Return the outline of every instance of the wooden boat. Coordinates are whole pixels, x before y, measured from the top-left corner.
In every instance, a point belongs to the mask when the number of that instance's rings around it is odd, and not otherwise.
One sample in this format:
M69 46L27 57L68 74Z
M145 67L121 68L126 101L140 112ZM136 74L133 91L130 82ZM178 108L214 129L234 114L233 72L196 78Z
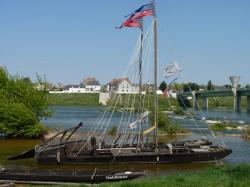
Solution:
M231 150L217 146L213 146L212 142L204 139L179 142L172 142L165 144L158 144L158 152L156 153L154 144L145 144L143 148L139 148L134 145L124 145L120 148L118 144L112 146L103 144L98 149L93 137L92 142L93 146L88 145L89 149L84 149L79 155L78 153L85 141L81 140L72 141L69 139L75 131L82 126L82 122L78 126L61 132L42 144L33 149L12 157L8 159L11 160L29 158L35 157L38 164L85 164L118 163L185 163L192 162L215 161L225 157L226 156L231 153ZM60 139L59 143L51 143L55 139ZM67 136L65 135L71 133ZM66 136L66 139L63 138Z
M154 144L146 144L143 148L139 148L134 145L121 147L117 146L106 146L98 148L94 146L87 150L81 151L81 147L77 148L76 146L81 145L81 142L70 142L59 144L52 145L45 149L37 147L36 154L36 159L38 164L82 164L123 163L132 163L136 164L140 163L145 164L151 163L152 164L183 163L216 161L223 158L231 153L231 149L227 149L223 147L211 145L211 142L203 140L201 140L194 143L192 141L182 142L176 142L164 144L159 144L157 148L157 153L155 150L156 148Z
M100 171L95 169L94 171L62 171L40 170L14 170L2 169L0 172L0 179L1 181L6 180L4 181L25 182L27 183L32 182L57 182L80 183L91 183L112 182L124 180L130 180L138 178L143 176L146 174L142 171L120 171L116 170L110 171L100 170Z

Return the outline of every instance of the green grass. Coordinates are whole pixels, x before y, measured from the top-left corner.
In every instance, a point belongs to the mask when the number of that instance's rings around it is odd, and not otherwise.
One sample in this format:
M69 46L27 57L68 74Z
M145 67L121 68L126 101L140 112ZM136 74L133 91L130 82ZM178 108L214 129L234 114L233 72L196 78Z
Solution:
M183 112L183 110L180 106L178 102L175 98L168 98L162 95L158 95L158 110L161 111L165 111L169 110L181 113ZM119 98L116 96L115 100L118 99L118 102L112 102L111 105L117 104L115 105L119 108L123 108L125 106L127 106L129 109L131 106L133 102L133 106L137 111L139 104L139 95L137 94L122 94ZM153 107L153 94L145 94L147 95L142 95L143 101L144 99L143 103L145 110L152 109Z
M98 106L99 104L99 94L76 93L72 93L58 94L54 93L56 94L50 94L49 97L49 105L70 106ZM164 97L163 95L158 95L158 103L159 111L171 110L180 115L184 114L184 110L180 105L176 99ZM234 103L233 97L218 97L214 98L209 98L209 108L211 109L220 107L224 107L229 109L233 109ZM147 105L150 109L152 107L153 99L153 95L151 94L147 94L145 98L145 102L144 106L147 107ZM119 101L118 106L123 106L124 103L128 94L123 94ZM242 97L241 100L241 107L244 108L248 105L247 104L246 97ZM136 102L135 106L138 106L138 97L136 96ZM199 99L199 105L202 106L202 99ZM190 104L192 105L192 100L190 100Z
M100 187L250 187L250 165L237 165L235 166L227 166L220 168L210 168L199 171L181 172L177 172L169 175L163 176L144 178L136 180L113 183L106 183L98 185Z
M111 128L108 132L109 135L113 136L117 134L117 127L115 126Z
M188 130L185 129L178 124L171 121L167 115L168 114L160 113L158 115L158 120L159 134L166 134L166 133L170 135L173 135L181 133L188 133ZM151 116L150 120L151 122L153 121L152 116Z
M237 127L237 125L236 124L228 123L219 123L217 124L213 124L209 126L209 129L212 130L218 131L222 130L226 130L231 129L229 128L236 129Z
M53 94L49 94L49 100L48 98L49 104L50 105L67 106L98 106L99 104L99 94L94 94L76 93L69 93L59 94L55 93Z
M49 105L68 106L98 106L99 104L99 94L79 93L66 93L62 94L54 93L53 94L49 94L49 99L48 97ZM162 96L164 95L159 95L158 98L158 105L159 111L170 110L174 111L177 113L183 113L183 111L179 104L177 100L173 98L169 98ZM130 97L130 102L134 96L134 94L133 94L129 96L129 94L123 94L120 98L118 103L117 106L122 108L127 101L128 97ZM152 108L153 100L153 95L151 94L147 94L145 98L145 102L144 104L145 108ZM139 106L139 103L138 94L134 97L136 97L134 106Z
M98 106L99 104L99 94L79 93L69 93L59 94L55 93L53 94L49 94L49 105L70 106ZM179 104L180 103L176 100L177 99L164 97L163 95L158 95L158 103L159 111L163 111L170 110L175 112L176 113L181 115L184 114L183 109ZM209 98L209 109L221 107L230 108L228 109L233 108L233 97L219 97L215 98ZM145 102L144 105L146 109L149 105L149 108L152 108L153 99L153 95L151 94L147 94L145 98ZM129 94L123 94L120 99L118 103L118 107L122 107L127 100L125 99L127 98ZM246 107L246 97L242 97L241 104L242 108ZM136 101L135 106L139 106L138 100L138 96L136 96L135 103ZM199 105L202 106L202 101L203 100L199 99ZM193 103L191 99L190 101L191 105ZM132 94L131 98L132 98L134 94Z

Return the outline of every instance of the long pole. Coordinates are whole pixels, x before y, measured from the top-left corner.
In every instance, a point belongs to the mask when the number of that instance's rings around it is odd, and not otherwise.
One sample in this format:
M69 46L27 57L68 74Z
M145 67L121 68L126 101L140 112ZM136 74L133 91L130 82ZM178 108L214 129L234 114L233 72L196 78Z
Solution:
M143 45L143 23L140 24L142 24L140 29L141 33L140 31L140 37L141 43L140 48L139 65L139 114L142 114L143 113L142 104L142 61ZM142 122L140 122L140 146L143 147L143 135Z
M153 23L154 29L154 121L155 130L154 132L155 142L156 152L158 149L158 143L157 139L158 135L158 107L157 90L157 23L156 12L154 9L154 25Z

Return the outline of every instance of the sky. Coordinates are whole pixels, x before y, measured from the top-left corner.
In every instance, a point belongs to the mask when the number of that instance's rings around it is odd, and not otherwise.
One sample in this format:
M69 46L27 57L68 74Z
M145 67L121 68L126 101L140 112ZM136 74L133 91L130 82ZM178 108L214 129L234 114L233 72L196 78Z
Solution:
M20 0L0 0L0 66L5 66L11 74L17 74L30 77L32 81L36 79L36 75L45 76L47 81L54 83L79 84L81 80L89 76L94 77L104 84L114 78L121 77L128 63L139 33L136 28L127 28L119 30L114 28L122 23L123 17L149 1L145 0ZM157 17L158 21L159 65L159 81L165 80L161 73L166 65L173 62L173 56L182 68L182 82L194 82L206 85L209 80L218 85L229 84L228 76L235 75L241 76L240 84L244 85L250 82L250 0L156 0ZM147 17L148 20L153 18Z

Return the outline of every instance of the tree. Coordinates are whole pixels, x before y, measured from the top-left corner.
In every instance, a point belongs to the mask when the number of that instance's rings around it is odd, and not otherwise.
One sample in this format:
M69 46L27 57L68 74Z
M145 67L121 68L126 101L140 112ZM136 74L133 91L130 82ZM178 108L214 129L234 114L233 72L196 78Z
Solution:
M166 90L167 86L166 82L164 81L162 81L159 87L159 89L163 92Z
M183 88L184 84L182 83L173 83L172 86L171 86L173 90L183 90Z
M0 67L0 132L4 133L10 137L27 137L31 138L38 137L42 134L45 129L45 127L40 124L40 120L44 117L50 116L47 110L47 100L48 92L45 87L41 90L38 90L31 81L27 78L16 76L10 76L5 68ZM44 84L40 79L38 84Z
M186 84L184 84L183 89L184 92L194 91L198 91L200 87L199 86L199 85L195 83L190 82Z
M244 87L247 89L250 89L250 84L248 84Z
M209 80L207 86L207 90L214 90L214 87L211 81L212 80Z

